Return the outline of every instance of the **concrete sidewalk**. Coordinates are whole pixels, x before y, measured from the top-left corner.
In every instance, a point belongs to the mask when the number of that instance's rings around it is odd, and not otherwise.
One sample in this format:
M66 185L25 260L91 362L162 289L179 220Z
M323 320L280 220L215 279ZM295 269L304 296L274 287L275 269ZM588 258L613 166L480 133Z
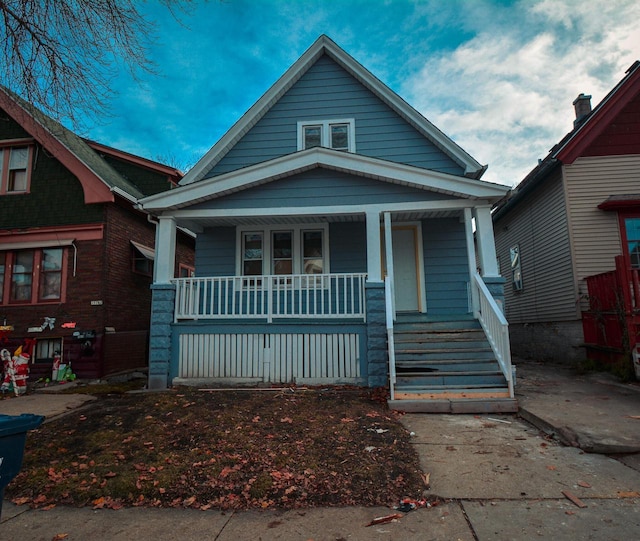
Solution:
M419 455L423 471L430 474L432 496L439 496L445 502L435 507L409 512L393 523L367 527L372 519L396 512L390 508L328 508L287 511L263 511L231 512L133 508L115 511L56 507L46 512L4 502L0 530L0 539L49 540L64 533L69 541L89 539L192 540L212 539L311 540L475 540L528 540L534 538L560 541L640 538L640 468L636 454L615 459L599 453L640 452L640 400L640 386L633 384L622 385L603 375L578 376L563 368L525 362L518 364L517 397L521 405L521 415L466 415L406 414L401 421L413 435L413 447ZM0 401L0 413L5 413L10 402L25 401L28 397ZM570 445L564 446L550 435ZM39 401L36 393L33 406Z
M516 395L520 408L519 415L547 433L555 436L563 443L593 453L609 454L640 453L640 383L620 383L614 376L604 373L579 374L569 368L533 362L520 361L517 365L517 378Z

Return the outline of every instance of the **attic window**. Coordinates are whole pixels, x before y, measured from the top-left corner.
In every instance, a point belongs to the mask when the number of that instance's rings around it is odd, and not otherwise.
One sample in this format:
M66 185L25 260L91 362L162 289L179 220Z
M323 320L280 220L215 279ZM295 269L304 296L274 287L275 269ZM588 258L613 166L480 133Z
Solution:
M0 149L0 193L4 194L9 193L25 193L29 191L30 181L31 146L8 146Z
M303 150L320 146L331 149L351 152L355 152L355 119L320 120L298 122L298 150Z

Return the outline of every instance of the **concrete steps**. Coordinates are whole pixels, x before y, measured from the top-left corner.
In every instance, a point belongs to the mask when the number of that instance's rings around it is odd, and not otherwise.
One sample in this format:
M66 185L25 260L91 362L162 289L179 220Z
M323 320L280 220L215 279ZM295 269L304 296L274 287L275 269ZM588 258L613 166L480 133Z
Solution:
M405 411L463 413L515 412L518 408L516 400L510 397L507 382L479 323L472 318L430 321L420 315L412 316L400 316L394 328L394 344L396 360L396 384L394 388L394 400L389 401L390 408Z

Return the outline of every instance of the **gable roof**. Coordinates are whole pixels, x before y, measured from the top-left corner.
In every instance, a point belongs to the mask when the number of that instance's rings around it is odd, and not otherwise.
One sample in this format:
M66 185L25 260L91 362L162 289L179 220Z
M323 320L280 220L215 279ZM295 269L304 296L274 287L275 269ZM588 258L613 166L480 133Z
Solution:
M549 152L549 153L533 170L496 205L492 220L497 220L522 200L524 196L541 183L556 169L564 164L571 164L591 145L631 100L640 93L640 61L635 61L626 72L625 76L577 126L563 137Z
M381 181L394 183L471 199L485 199L492 202L502 197L508 188L502 185L419 168L407 165L321 147L316 147L210 178L184 185L173 190L144 198L140 202L140 206L149 212L159 212L167 210L179 210L198 203L217 198L295 174L319 167L348 173L366 177Z
M91 142L87 142L6 88L0 85L0 106L14 121L20 125L39 143L77 177L83 188L85 203L114 202L114 193L133 201L141 198L145 195L131 182L120 174L99 156L96 150L118 156L133 163L142 162L139 164L160 172L176 172L176 170L151 161L140 158Z
M607 127L630 101L640 93L640 61L636 61L626 72L625 76L603 99L590 114L588 118L569 134L556 148L555 157L565 164L573 163L584 151Z
M227 153L315 63L323 55L327 55L354 77L406 121L464 168L466 177L479 179L486 169L458 145L371 73L325 35L321 35L312 45L241 118L223 136L195 165L184 177L180 184L188 184L201 180Z

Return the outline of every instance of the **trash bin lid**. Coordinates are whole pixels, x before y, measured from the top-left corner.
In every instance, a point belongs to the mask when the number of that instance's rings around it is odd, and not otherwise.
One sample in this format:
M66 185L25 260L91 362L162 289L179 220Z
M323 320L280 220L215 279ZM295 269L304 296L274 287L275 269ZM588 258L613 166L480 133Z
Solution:
M41 415L29 414L23 414L16 416L12 416L0 414L0 438L10 436L14 434L25 432L39 427L45 419L45 417Z

